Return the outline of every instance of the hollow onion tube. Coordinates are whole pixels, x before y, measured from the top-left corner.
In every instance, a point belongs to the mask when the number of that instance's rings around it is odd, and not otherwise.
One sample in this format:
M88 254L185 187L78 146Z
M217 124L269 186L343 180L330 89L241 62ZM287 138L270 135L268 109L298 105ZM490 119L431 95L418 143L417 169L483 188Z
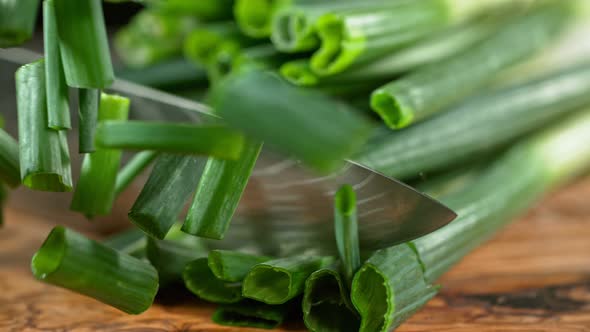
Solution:
M11 187L15 187L20 185L21 181L19 163L19 146L15 139L0 127L0 180L2 181Z
M246 133L257 139L264 141L301 160L321 171L330 171L342 164L342 160L355 152L368 137L372 127L371 123L354 109L314 92L301 90L293 87L271 74L258 71L246 71L230 77L214 88L212 98L216 111L231 125L241 129Z
M31 267L34 276L43 281L90 297L130 314L138 314L146 310L151 305L158 290L158 276L156 270L146 262L125 254L120 253L95 241L88 239L82 235L58 225L50 233L41 247L32 258Z
M306 279L315 271L329 265L334 261L332 257L326 257L303 255L277 259L258 264L253 267L244 279L242 291L244 297L245 297L269 304L283 304L299 295L303 292Z
M173 0L143 0L146 4L157 11L173 15L178 14L188 14L196 17L202 20L209 21L217 21L232 18L232 7L234 0L199 1Z
M586 63L568 68L531 81L510 86L475 97L434 118L403 130L389 133L377 138L369 143L359 155L354 159L367 166L399 179L408 179L417 177L419 173L432 171L446 167L484 153L505 144L518 137L586 104L590 101L590 64Z
M407 244L400 245L377 251L367 260L356 274L352 282L351 297L352 302L361 317L361 325L359 331L364 332L374 331L385 332L395 328L419 309L436 294L437 288L426 282L420 260L414 250Z
M234 16L237 23L244 34L254 38L263 38L271 35L271 24L273 16L282 8L294 2L293 0L236 0L233 9Z
M375 90L371 97L371 106L390 128L402 128L426 118L475 91L493 78L498 72L524 60L549 43L566 27L573 16L574 2L554 2L540 7L525 15L512 19L494 34L458 55L426 67L398 80L393 81Z
M135 121L104 121L98 125L95 139L96 145L101 148L143 150L150 150L173 153L194 154L204 154L213 156L223 159L237 159L240 155L244 142L244 137L239 132L221 125L200 125L165 122L150 122L134 120Z
M146 233L158 239L163 239L174 224L186 202L196 186L202 170L203 163L198 157L179 155L163 154L158 157L150 175L139 196L128 213L130 220L138 227Z
M187 288L198 297L211 302L218 303L235 303L239 302L243 299L242 294L242 284L239 282L227 282L216 278L209 268L207 258L199 258L187 264L183 272L183 279Z
M151 264L155 267L158 272L161 287L182 283L182 274L186 265L196 259L207 256L207 248L199 238L191 237L184 235L184 237L177 239L172 239L160 240L149 237L147 241L146 251L146 255Z
M251 268L260 263L271 260L271 257L250 254L237 251L221 250L213 250L209 252L208 259L208 265L213 274L219 279L228 282L241 282L246 276L251 269Z
M263 143L248 141L237 160L224 160L211 157L207 160L192 203L182 228L186 233L213 239L222 239L230 224L231 220L239 202L262 147Z
M496 28L498 23L494 20L485 19L447 28L441 31L409 45L399 50L362 65L357 66L331 76L321 76L314 73L311 69L308 59L290 61L283 64L280 69L281 75L291 83L301 86L318 86L335 84L339 82L347 82L370 81L384 79L390 79L395 76L448 57L463 50L489 35Z
M134 155L132 159L128 161L116 176L115 187L114 191L116 196L122 193L142 171L143 171L155 160L158 155L155 151L143 151Z
M39 0L0 0L0 48L14 47L20 45L29 39L30 39L33 33L39 5Z
M53 129L60 130L71 128L71 123L69 107L69 92L66 81L59 48L59 37L57 29L57 20L54 5L54 0L45 0L43 3L43 10L45 69L45 74L47 82L46 87L48 119L48 126Z
M106 215L110 213L115 199L115 186L122 153L122 150L104 149L99 148L94 152L86 155L83 161L79 179L75 190L70 208L75 211L81 212L89 218L99 215ZM102 93L98 115L98 121L101 122L108 120L118 120L123 121L128 118L130 100L124 97Z
M91 153L96 150L94 141L98 119L98 113L101 100L100 96L102 92L98 89L78 89L78 98L79 132L78 130L79 138L79 153Z
M333 267L329 267L314 271L306 281L304 295L302 302L303 319L307 328L313 332L355 332L359 331L360 325L360 319L350 300L349 288L343 280L339 271Z
M247 327L269 329L275 328L282 324L294 307L294 303L288 303L281 305L270 305L254 301L245 300L235 304L223 304L219 306L213 314L212 319L215 323L226 326Z
M340 258L343 267L345 279L350 283L355 273L361 264L358 234L358 225L356 205L356 195L351 185L343 185L336 193L334 199L334 220L335 237Z
M145 257L146 253L147 238L144 232L137 228L134 227L132 228L110 236L100 242L108 247L114 249L119 252L130 255L134 257L141 258Z
M71 168L69 154L65 132L49 129L47 125L47 114L44 61L39 61L24 65L16 71L16 81L19 139L19 157L20 171L22 183L29 188L37 190L62 192L72 190Z
M110 86L114 80L114 74L112 66L101 1L97 0L78 1L62 0L53 0L55 5L61 57L67 83L70 87L85 88L104 88Z

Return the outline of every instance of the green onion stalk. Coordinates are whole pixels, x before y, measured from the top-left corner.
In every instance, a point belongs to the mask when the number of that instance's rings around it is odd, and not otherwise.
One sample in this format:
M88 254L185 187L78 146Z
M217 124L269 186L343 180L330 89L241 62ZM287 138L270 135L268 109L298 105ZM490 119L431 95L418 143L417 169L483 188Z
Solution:
M226 20L232 18L232 11L234 0L197 1L177 0L141 0L156 11L172 15L178 15L178 14L195 16L197 18L204 21L215 21Z
M458 218L443 228L409 243L377 251L367 261L355 276L351 292L351 300L361 316L361 331L388 331L398 326L414 312L425 304L436 288L428 286L472 250L489 238L499 229L527 208L545 193L590 168L590 150L586 143L590 138L590 111L585 110L548 129L524 139L509 149L482 171L478 178L463 190L442 198L442 201L458 213ZM412 298L403 299L403 294L412 289L418 290ZM520 176L515 178L517 172Z
M157 158L151 173L147 181L133 205L128 214L131 221L139 228L147 234L158 239L163 239L173 226L187 201L197 185L204 163L200 158L188 155L160 154Z
M134 227L127 230L117 233L106 238L101 243L119 252L130 255L137 258L144 258L146 254L147 237L145 233L138 228Z
M391 78L446 58L464 50L486 37L498 27L498 21L490 19L471 21L461 25L449 27L398 50L362 65L347 69L340 73L330 76L319 76L310 67L309 59L302 59L290 61L283 64L280 69L281 75L290 82L299 86L318 86L333 85L345 82L374 81Z
M212 320L219 325L241 327L247 327L267 329L272 329L277 327L283 323L296 306L297 300L281 305L269 305L255 301L245 300L235 304L223 304L218 307L212 316Z
M21 184L21 180L19 162L19 145L13 137L1 128L0 129L0 180L11 187L16 187Z
M0 48L14 47L22 44L32 37L36 21L39 4L39 0L0 0Z
M183 58L172 58L174 59L164 60L144 68L122 68L116 71L117 77L126 80L139 84L167 91L177 92L179 89L198 87L204 87L207 83L207 75L204 67L196 65Z
M414 179L420 174L442 169L474 157L483 155L510 142L524 134L576 110L590 102L590 64L586 63L552 73L533 80L486 93L469 99L436 117L400 131L385 133L374 138L354 159L362 164L399 179Z
M311 56L310 68L318 75L328 76L343 72L348 68L374 60L390 53L438 31L447 26L466 21L473 17L507 2L503 0L490 0L471 2L460 0L425 0L421 1L392 1L380 2L375 7L365 6L354 9L328 12L317 19L316 27L320 42L320 49Z
M19 140L19 160L21 180L24 185L34 190L64 192L72 190L71 168L66 135L65 131L56 131L47 127L47 103L44 59L39 61L21 66L16 73L16 82Z
M130 314L138 314L148 309L151 305L158 290L158 276L156 270L147 262L119 252L100 243L89 239L80 234L58 225L50 233L41 247L32 258L31 267L34 276L38 279L50 284L71 290L90 297Z
M75 211L81 212L89 218L100 215L106 215L110 213L116 196L115 188L118 170L120 165L122 151L111 149L98 149L92 153L86 155L82 164L81 173L75 190L70 208ZM100 107L98 113L98 121L101 122L108 120L126 120L128 117L130 103L128 98L102 93L101 98Z
M98 0L81 1L53 0L55 10L61 57L66 81L69 86L79 88L104 88L110 86L114 80L114 76L102 7L102 2Z
M185 39L184 44L184 53L185 57L200 66L205 66L213 61L216 54L226 44L233 45L228 47L243 48L262 43L259 40L253 39L243 35L238 28L235 22L231 21L222 22L207 24L192 30Z
M238 25L244 34L254 38L263 38L271 36L273 18L280 9L287 7L297 2L306 3L316 2L312 0L236 0L233 9L234 17Z
M128 188L131 183L155 160L159 153L152 151L143 151L135 154L132 159L128 161L116 176L115 187L114 191L116 196L120 195L124 190Z
M504 26L488 38L483 40L460 54L418 70L398 80L393 81L374 91L371 97L371 106L390 128L402 128L426 118L475 92L494 78L497 73L528 58L555 39L568 25L575 14L575 1L558 1L543 5L522 16L517 17L504 24Z
M212 97L214 108L229 124L242 130L256 139L270 143L275 147L305 162L318 170L326 172L333 170L342 164L342 160L356 152L362 145L372 130L372 123L352 108L316 92L302 90L292 86L272 74L258 71L246 71L230 77L215 87Z
M43 18L44 44L46 85L48 120L48 127L57 130L71 129L71 124L69 105L69 92L60 53L59 37L57 29L57 19L53 0L45 0L43 3Z
M240 156L245 140L243 135L237 131L221 125L209 125L145 121L134 120L130 121L121 121L111 120L100 123L97 128L95 141L97 146L101 148L139 150L152 150L161 152L202 155L208 155L223 159L235 160Z
M198 21L193 17L185 14L175 15L157 12L148 9L144 9L131 19L130 23L123 28L119 30L115 36L114 43L117 53L120 57L123 63L130 67L145 67L162 61L181 56L184 39L187 34L199 25Z
M98 115L101 98L101 91L98 89L78 89L78 101L79 129L78 133L79 143L79 153L91 153L96 150L95 143L95 136L98 120Z

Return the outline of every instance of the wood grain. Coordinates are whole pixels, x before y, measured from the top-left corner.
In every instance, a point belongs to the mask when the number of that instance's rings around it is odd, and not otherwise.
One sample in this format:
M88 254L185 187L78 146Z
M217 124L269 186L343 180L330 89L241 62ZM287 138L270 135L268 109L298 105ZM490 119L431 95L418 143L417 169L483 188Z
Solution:
M440 280L443 287L441 293L399 329L400 332L490 332L511 331L548 332L590 332L590 178L586 178L551 195L541 202L525 216L497 235L494 239L471 254ZM216 326L209 319L214 307L185 295L170 294L142 315L130 316L90 299L35 281L31 275L28 266L31 255L37 249L49 230L58 220L49 221L25 213L17 209L7 209L6 224L0 231L0 331L130 331L183 331L187 332L214 331L261 331L256 329L241 329ZM295 323L278 331L301 331L304 327Z

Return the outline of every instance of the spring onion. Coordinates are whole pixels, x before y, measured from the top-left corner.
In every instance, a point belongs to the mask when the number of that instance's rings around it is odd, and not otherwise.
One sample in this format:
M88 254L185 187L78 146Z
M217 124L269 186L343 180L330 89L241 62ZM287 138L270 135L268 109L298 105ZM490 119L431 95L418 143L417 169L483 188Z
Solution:
M59 38L57 28L57 19L55 13L54 0L45 0L43 3L43 11L45 67L45 74L47 82L46 86L48 119L48 126L53 129L60 130L71 128L71 124L69 106L69 93L61 60L59 45Z
M67 83L70 87L85 88L104 88L110 86L114 80L114 76L102 8L102 2L98 0L79 1L61 0L53 0L55 5L61 57Z
M372 141L356 159L363 164L399 179L415 178L421 172L427 172L455 164L509 142L525 133L584 105L590 101L590 65L586 63L553 73L529 82L511 86L476 97L430 120L400 131L392 132Z
M133 227L133 228L124 231L111 236L100 242L106 246L116 250L117 251L134 257L141 258L145 257L146 253L147 238L144 232L137 228Z
M0 127L0 180L12 187L18 186L21 182L19 164L19 146L15 139L2 129Z
M126 122L120 121L106 121L99 124L96 133L96 145L101 148L140 150L151 150L174 153L195 154L205 154L224 159L235 159L239 157L244 143L244 138L239 132L220 125L197 125L180 123L154 122L135 121Z
M358 225L356 207L356 195L351 185L344 185L336 192L334 200L334 214L335 220L334 225L336 242L341 261L344 269L344 275L347 281L351 282L355 273L361 264L358 234Z
M347 69L341 73L330 76L320 76L313 72L307 59L290 61L281 66L280 71L283 77L293 84L303 86L313 86L346 82L370 81L384 79L388 79L423 66L446 58L463 50L486 37L497 28L497 23L491 19L481 19L477 21L450 27L418 41L399 50L364 64Z
M134 224L146 233L158 239L163 239L176 221L183 207L197 185L203 164L199 158L192 156L161 154L158 158L146 183L128 214L129 217Z
M20 45L30 38L33 34L35 23L37 16L37 12L39 5L39 0L0 0L0 48L14 47Z
M207 256L207 249L203 242L199 238L192 237L181 240L159 240L150 237L147 241L146 251L146 255L151 264L155 267L158 272L161 287L174 285L183 281L182 276L185 266L196 259Z
M86 155L82 164L81 173L75 190L70 208L75 211L81 212L89 218L100 215L106 215L110 213L115 199L115 187L118 169L119 169L122 151L110 149L99 149L94 152ZM101 99L98 114L98 121L101 122L109 120L126 120L128 117L130 100L124 97L102 93L100 99Z
M145 67L152 64L156 64L162 61L182 55L182 48L185 36L193 29L199 25L198 21L194 17L189 16L185 13L173 15L147 9L141 11L131 19L129 24L117 32L114 39L114 44L118 54L126 65L132 67Z
M116 251L71 230L58 226L52 230L39 250L33 257L31 263L32 272L36 278L48 283L71 290L96 299L127 313L138 314L146 310L152 303L158 289L158 276L156 270L149 264L131 256Z
M20 170L22 183L32 189L46 191L71 191L72 187L71 168L69 154L65 132L48 129L44 61L40 60L20 67L16 73L16 84L18 119Z
M243 296L252 299L269 304L283 304L299 295L303 292L306 279L315 271L329 265L333 262L333 258L329 257L324 257L304 255L277 259L258 264L253 267L247 275L243 282Z
M235 19L241 30L250 37L259 38L269 37L271 34L271 26L274 15L282 8L289 5L294 0L236 0L233 9Z
M209 268L207 258L199 258L187 264L183 273L183 278L186 286L192 293L205 300L216 303L235 303L239 302L243 299L242 294L242 284L238 282L227 282L216 278Z
M302 303L303 317L306 327L313 332L355 332L359 331L360 325L359 317L350 300L349 289L338 270L334 268L328 267L319 270L315 272L307 279Z
M192 203L182 229L190 234L213 239L222 239L230 224L233 215L237 207L262 147L262 143L256 142L247 142L238 160L224 160L210 157L205 166Z
M232 7L234 0L197 1L175 0L142 0L154 9L161 12L173 15L180 14L188 14L196 17L202 20L209 21L217 21L232 18Z
M245 300L235 304L224 304L220 305L211 318L215 323L226 326L247 327L267 329L272 329L277 327L282 324L293 309L294 305L291 303L280 305L269 305L254 301Z
M265 256L254 255L236 251L220 250L219 249L210 251L208 257L208 266L212 272L218 279L229 282L241 282L255 265L271 260L272 258Z
M324 171L332 170L341 165L343 159L348 157L360 147L368 136L372 126L361 114L355 114L355 110L346 105L332 100L320 94L295 88L273 75L257 71L248 71L228 78L214 89L212 99L216 110L229 124L241 129L248 134L260 140L265 141L300 159L319 170ZM297 104L291 101L298 100Z
M567 25L573 14L573 2L568 1L564 2L559 1L543 6L526 15L518 17L505 24L500 30L462 53L443 61L421 69L401 79L387 84L374 91L371 98L371 106L390 128L402 128L428 117L475 91L493 78L496 73L530 56L554 39Z
M351 294L351 300L361 317L361 326L359 332L374 331L386 332L396 327L420 308L436 294L438 288L426 283L421 263L415 251L407 243L389 248L380 250L373 254L363 265L353 279Z
M116 177L115 186L114 192L116 196L122 193L142 171L144 171L156 158L158 154L153 151L142 151L133 156L133 157L119 172Z
M96 128L98 120L98 115L101 99L101 91L98 89L78 89L78 98L79 106L78 104L79 126L79 153L91 153L95 151L95 144L94 144Z
M204 86L207 81L207 77L205 69L190 62L184 59L181 58L177 59L171 59L162 61L144 68L127 68L116 71L116 77L131 81L135 83L165 90L179 91L179 89L198 86Z

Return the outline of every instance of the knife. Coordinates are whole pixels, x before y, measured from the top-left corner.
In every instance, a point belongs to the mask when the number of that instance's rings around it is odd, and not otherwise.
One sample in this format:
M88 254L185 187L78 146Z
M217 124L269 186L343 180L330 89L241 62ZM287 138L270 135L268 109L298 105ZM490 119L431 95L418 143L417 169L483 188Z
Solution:
M443 204L403 183L352 161L347 161L341 169L328 175L319 176L298 161L286 158L267 148L263 148L237 209L226 237L215 245L224 248L239 248L281 256L309 252L333 255L336 251L333 222L333 196L341 185L348 184L354 188L357 196L358 225L361 250L371 251L408 241L427 234L444 226L455 218L456 214ZM130 98L132 107L131 116L139 119L201 122L210 117L217 117L209 106L198 102L123 80L117 79L108 90ZM4 49L0 51L1 66L15 66L35 61L43 56L24 49Z

